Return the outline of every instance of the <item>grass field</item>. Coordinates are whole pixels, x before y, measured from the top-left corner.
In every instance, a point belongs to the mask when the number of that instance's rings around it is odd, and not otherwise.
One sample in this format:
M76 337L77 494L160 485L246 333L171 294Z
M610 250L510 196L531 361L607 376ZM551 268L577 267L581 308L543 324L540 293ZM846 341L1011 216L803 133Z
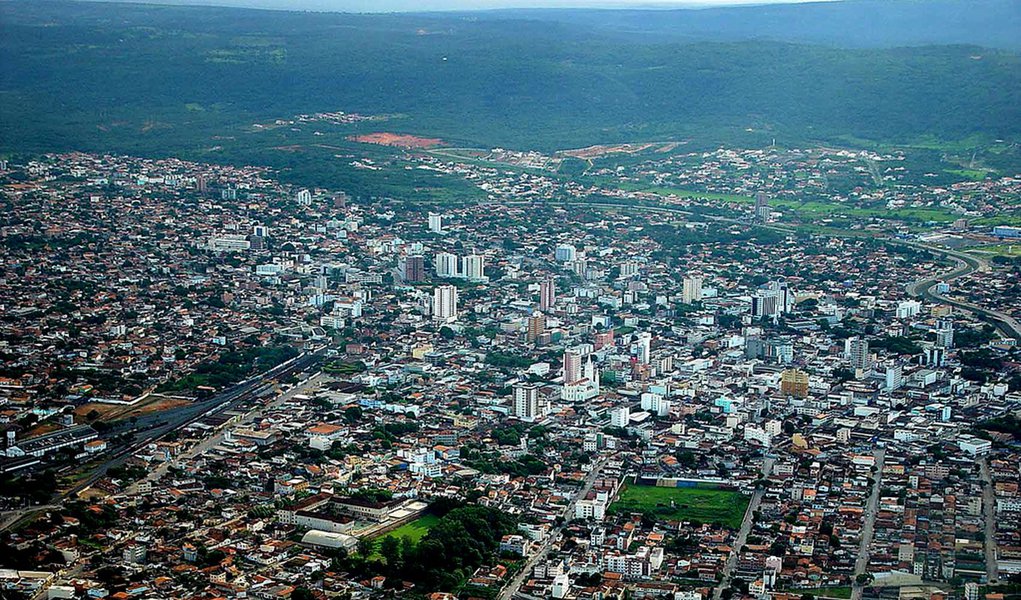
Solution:
M413 544L417 544L425 535L429 530L439 522L440 518L436 515L426 514L387 533L372 539L373 547L373 551L369 556L369 560L383 560L383 556L379 553L380 544L384 538L391 537L398 540L398 541L405 537L409 538Z
M986 255L997 255L1011 257L1021 257L1021 242L1014 244L1001 244L975 247L967 249L970 253Z
M701 523L714 523L735 529L739 529L750 499L736 491L690 488L675 488L648 486L629 484L619 495L617 500L610 507L613 512L640 512L650 514L660 520L670 520L689 521Z
M379 538L380 540L384 537L394 537L398 539L405 537L410 538L412 542L417 544L428 531L431 528L439 522L439 517L431 514L426 514L387 533Z

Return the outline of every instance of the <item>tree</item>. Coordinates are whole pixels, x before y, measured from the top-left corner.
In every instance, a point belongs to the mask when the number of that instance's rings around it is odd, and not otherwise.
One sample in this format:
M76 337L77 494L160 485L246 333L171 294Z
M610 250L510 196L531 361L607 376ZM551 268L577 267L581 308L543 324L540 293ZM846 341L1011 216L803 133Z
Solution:
M401 559L401 542L393 536L385 536L380 543L380 554L386 561L388 566L392 572L400 567Z
M290 596L291 600L315 600L315 596L308 588L302 587L297 587Z
M374 547L374 543L370 540L366 538L360 538L357 545L357 553L363 557L367 557L373 553Z

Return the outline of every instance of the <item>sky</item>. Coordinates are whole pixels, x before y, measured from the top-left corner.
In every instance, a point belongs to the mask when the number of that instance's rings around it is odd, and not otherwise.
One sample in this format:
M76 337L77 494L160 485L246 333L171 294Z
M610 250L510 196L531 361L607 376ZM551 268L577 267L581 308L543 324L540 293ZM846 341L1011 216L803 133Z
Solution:
M806 2L836 0L126 0L165 4L181 4L248 7L255 8L355 12L372 12L458 10L519 8L682 8Z

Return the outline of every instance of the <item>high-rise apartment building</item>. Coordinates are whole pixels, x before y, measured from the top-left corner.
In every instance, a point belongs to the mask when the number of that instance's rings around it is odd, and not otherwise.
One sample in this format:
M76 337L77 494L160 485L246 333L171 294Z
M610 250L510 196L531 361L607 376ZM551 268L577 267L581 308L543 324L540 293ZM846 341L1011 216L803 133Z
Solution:
M551 278L543 280L540 284L539 305L539 310L545 312L551 311L555 305L556 301L556 290L555 281Z
M456 287L451 285L441 285L434 290L433 305L433 315L434 319L442 321L452 321L456 320L458 312L457 306L458 296L458 292Z

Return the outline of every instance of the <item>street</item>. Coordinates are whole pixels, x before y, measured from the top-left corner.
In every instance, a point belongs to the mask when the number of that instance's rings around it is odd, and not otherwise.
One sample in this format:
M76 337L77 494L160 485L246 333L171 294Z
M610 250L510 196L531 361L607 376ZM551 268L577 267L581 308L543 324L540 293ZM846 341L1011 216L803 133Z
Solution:
M875 474L871 492L865 507L864 520L861 531L861 537L853 576L854 580L860 575L866 573L869 560L869 549L872 540L881 492L881 484L882 474L885 458L885 448L877 447L874 451L873 455L875 459ZM861 600L864 588L853 581L851 600Z
M729 586L740 555L740 550L746 542L753 525L754 513L761 502L766 489L756 489L753 493L740 528L725 565L720 583L713 590L713 600L719 600L724 590ZM775 461L772 457L766 456L763 460L761 475L763 479L768 478L771 472Z
M986 583L994 583L998 582L998 567L996 529L996 512L994 490L987 457L983 456L978 458L977 463L980 469L980 477L982 485L982 508L984 524L984 555L986 566Z
M564 522L551 531L539 549L535 551L515 577L506 585L498 596L498 600L511 600L518 592L523 583L528 579L538 561L544 559L549 549L563 532L566 522L573 518L576 503L580 500L585 498L598 478L608 459L602 458L594 464L582 487L567 506L563 514Z

